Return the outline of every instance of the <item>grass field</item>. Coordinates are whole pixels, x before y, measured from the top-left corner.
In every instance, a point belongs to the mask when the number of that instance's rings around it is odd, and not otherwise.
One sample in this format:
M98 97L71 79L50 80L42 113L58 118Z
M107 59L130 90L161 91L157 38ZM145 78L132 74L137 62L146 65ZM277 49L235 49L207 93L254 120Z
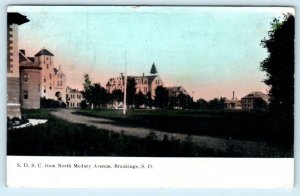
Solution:
M128 110L126 117L122 115L122 110L94 110L86 109L75 112L82 115L105 118L111 119L115 120L115 124L118 124L132 126L139 126L169 132L203 135L225 138L229 138L242 140L259 141L284 144L289 146L293 145L293 135L289 134L294 130L286 130L278 125L278 122L269 113L265 112L233 111L210 111L188 110Z
M47 110L23 110L22 114L28 118L46 118L49 120L46 124L20 129L16 129L8 130L7 151L7 155L20 155L43 156L131 156L164 157L240 157L240 154L235 154L232 152L219 152L215 150L202 149L190 142L188 136L186 141L174 140L175 139L165 137L163 141L159 141L155 140L156 135L154 133L150 133L148 137L143 139L133 137L98 129L80 124L74 124L52 117Z

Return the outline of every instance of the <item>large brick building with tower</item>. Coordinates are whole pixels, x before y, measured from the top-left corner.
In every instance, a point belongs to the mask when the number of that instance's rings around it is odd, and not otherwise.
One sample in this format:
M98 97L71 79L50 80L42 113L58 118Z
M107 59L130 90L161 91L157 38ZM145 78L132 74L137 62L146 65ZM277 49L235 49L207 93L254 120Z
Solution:
M163 86L163 82L159 76L156 68L154 63L153 62L150 72L151 75L146 76L144 73L140 76L128 76L128 78L132 78L135 80L136 84L136 93L142 92L145 96L148 92L151 93L151 97L155 97L155 90L157 86ZM109 93L111 93L115 90L121 90L123 93L124 87L124 78L125 78L122 73L119 77L111 78L109 80L106 85L106 88Z

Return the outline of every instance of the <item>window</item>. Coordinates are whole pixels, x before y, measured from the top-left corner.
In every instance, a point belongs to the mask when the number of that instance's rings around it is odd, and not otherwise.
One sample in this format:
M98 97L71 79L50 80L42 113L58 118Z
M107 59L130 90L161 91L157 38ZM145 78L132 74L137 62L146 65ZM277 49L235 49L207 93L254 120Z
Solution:
M52 87L52 83L49 84L49 88L51 91Z
M23 82L28 82L28 75L29 74L25 73L23 75Z
M46 82L46 77L44 77L44 82Z
M47 62L49 58L47 56L46 58Z
M60 81L60 86L62 86L62 81Z
M29 91L25 90L23 92L23 97L24 99L28 99L28 92Z
M46 86L44 86L44 93L46 93Z
M46 64L46 68L49 69L49 64Z
M144 80L144 84L147 84L147 80Z
M49 79L52 79L52 74L50 73L49 75Z
M59 86L59 81L57 81L57 86Z

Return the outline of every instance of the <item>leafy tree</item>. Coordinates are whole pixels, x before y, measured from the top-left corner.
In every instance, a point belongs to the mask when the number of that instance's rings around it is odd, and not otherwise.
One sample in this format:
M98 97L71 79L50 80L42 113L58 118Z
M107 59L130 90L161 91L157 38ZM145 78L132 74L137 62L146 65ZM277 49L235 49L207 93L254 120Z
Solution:
M135 107L138 108L142 105L144 105L146 102L146 96L141 92L139 92L139 93L135 95L135 100L134 98L135 103Z
M270 92L269 90L270 100L269 109L275 120L274 122L278 128L277 132L278 142L288 146L293 146L294 140L294 74L295 70L294 53L295 25L295 16L288 14L283 16L283 20L275 19L271 22L271 28L268 39L264 38L261 42L261 45L269 51L269 55L261 64L261 69L266 72L266 77L265 84L270 85Z
M208 105L208 102L204 99L201 98L197 100L195 104L197 109L207 109Z
M152 97L151 92L147 92L146 97L146 101L145 102L146 106L150 107L151 109L153 105L153 101Z
M89 107L92 103L92 91L91 93L92 84L88 74L84 74L84 78L83 89L84 89L82 93L82 94L86 101L89 105Z
M128 77L127 80L127 90L126 88L127 95L126 99L127 103L129 106L134 104L134 100L136 92L136 82L134 78L130 77Z
M280 117L284 116L286 120L293 119L294 90L294 48L295 26L295 20L294 15L288 14L283 16L283 20L277 19L275 18L271 23L271 29L268 33L269 37L268 39L264 38L261 42L261 45L269 51L269 55L261 64L261 69L266 72L267 79L264 80L265 84L270 86L269 96L270 94L270 104L269 106L272 113Z
M209 101L208 104L208 109L221 110L225 108L225 102L226 98L222 97L219 98L221 99L215 98L214 99Z
M194 107L194 102L192 98L193 97L188 96L190 95L183 94L181 91L177 97L179 105L179 107L183 108L184 109L190 109Z
M158 86L155 90L155 98L154 103L155 101L155 106L160 108L163 109L168 106L169 96L168 90L162 86Z
M91 94L92 96L91 101L94 105L97 109L98 108L107 103L108 101L108 94L105 89L106 88L104 88L99 84L101 83L94 83L92 87L91 85Z
M257 98L259 99L255 99L253 105L254 105L254 109L257 110L263 110L267 108L267 102L262 99L263 98Z
M121 90L117 89L115 90L113 90L112 93L112 97L113 101L122 102L123 100L124 94Z

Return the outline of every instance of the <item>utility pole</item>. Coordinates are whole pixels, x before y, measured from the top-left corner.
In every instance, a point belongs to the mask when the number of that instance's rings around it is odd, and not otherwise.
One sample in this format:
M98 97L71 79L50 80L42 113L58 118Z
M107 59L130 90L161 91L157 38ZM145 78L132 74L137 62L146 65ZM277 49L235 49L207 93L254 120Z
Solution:
M126 114L127 104L126 106L126 101L127 91L126 93L127 89L127 63L126 50L124 55L125 65L125 69L124 76L125 74L124 83L124 94L123 98L124 96L123 104L124 102L123 107L123 113L124 117Z

